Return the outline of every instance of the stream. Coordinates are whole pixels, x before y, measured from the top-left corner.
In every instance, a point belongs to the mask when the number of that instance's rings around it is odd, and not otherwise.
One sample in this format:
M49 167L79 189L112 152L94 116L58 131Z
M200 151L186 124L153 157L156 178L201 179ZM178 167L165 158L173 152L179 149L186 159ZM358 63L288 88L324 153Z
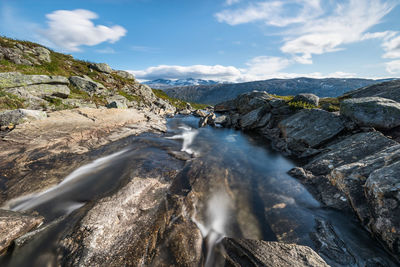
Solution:
M194 200L195 211L191 218L200 230L206 244L203 266L221 266L223 261L215 248L223 237L256 239L268 241L277 241L310 246L331 266L397 266L377 241L372 238L362 227L355 216L322 207L305 188L301 183L286 173L298 163L273 150L265 139L259 136L228 129L207 127L198 129L198 118L187 116L177 116L168 120L168 131L165 135L147 134L127 138L103 149L98 155L94 153L92 162L80 167L67 176L61 183L43 192L13 200L7 207L16 211L36 211L45 218L45 223L35 235L28 237L6 255L0 257L0 266L52 266L57 260L57 242L67 232L72 230L98 200L117 191L133 177L147 177L156 172L170 172L182 170L185 161L177 160L177 156L191 158L185 166L189 168L187 180L194 181L190 186Z

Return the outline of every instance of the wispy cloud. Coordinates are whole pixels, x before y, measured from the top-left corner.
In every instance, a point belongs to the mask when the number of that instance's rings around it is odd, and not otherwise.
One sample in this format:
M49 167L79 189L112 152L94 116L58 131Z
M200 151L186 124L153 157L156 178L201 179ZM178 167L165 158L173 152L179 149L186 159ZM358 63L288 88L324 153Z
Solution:
M308 77L318 78L333 77L348 78L357 76L356 74L339 71L327 74L323 74L318 72L310 73L292 73L283 71L295 61L284 58L277 57L259 56L248 61L245 68L239 68L232 66L226 66L216 65L212 66L206 65L179 66L173 65L162 65L141 70L131 71L139 80L152 80L161 78L172 79L182 79L189 78L208 79L227 82L242 82L268 79L275 78L285 78Z
M117 25L110 27L102 25L96 25L91 21L98 18L97 14L91 11L82 9L78 9L76 10L58 10L46 15L47 19L48 28L40 30L41 35L46 38L57 47L61 48L68 51L80 51L80 46L84 45L89 46L94 46L104 42L114 43L127 34L127 30L121 26Z
M109 47L104 47L106 48L94 50L98 53L103 54L115 54L116 52L113 48Z
M386 69L389 73L394 74L400 74L400 60L396 60L388 62L386 64Z
M159 52L159 49L154 47L144 46L131 46L131 50L136 52L140 52L153 53Z
M218 21L234 25L260 21L269 26L284 28L282 40L283 44L280 48L283 53L292 55L297 62L304 64L312 64L312 55L318 55L343 49L345 45L365 40L367 31L374 26L380 23L383 17L389 13L395 6L394 2L383 1L379 0L358 0L334 1L324 2L323 6L321 0L276 0L272 1L265 1L259 2L251 1L247 6L234 9L229 8L215 14ZM370 38L374 37L372 33Z

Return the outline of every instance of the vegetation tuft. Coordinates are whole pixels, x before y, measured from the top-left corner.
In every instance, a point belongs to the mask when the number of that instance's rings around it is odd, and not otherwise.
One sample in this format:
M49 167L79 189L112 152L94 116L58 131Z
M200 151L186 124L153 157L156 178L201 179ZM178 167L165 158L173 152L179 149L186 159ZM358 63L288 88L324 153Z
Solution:
M24 108L24 101L18 97L14 95L0 90L0 110L13 109Z
M205 108L210 105L205 104L201 104L189 102L186 102L182 100L168 96L165 92L159 89L152 89L153 93L158 97L169 102L170 104L179 109L185 109L188 103L195 109L205 109Z

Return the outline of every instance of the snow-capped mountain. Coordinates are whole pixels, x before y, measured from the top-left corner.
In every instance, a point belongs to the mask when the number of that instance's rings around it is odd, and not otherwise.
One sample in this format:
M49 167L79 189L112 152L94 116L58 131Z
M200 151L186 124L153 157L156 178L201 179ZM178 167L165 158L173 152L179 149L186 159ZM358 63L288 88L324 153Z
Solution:
M175 80L165 79L158 79L150 81L142 82L145 84L155 89L165 89L169 88L186 86L207 85L214 85L219 84L219 82L212 80L206 80L200 79L188 78L186 79L179 79Z

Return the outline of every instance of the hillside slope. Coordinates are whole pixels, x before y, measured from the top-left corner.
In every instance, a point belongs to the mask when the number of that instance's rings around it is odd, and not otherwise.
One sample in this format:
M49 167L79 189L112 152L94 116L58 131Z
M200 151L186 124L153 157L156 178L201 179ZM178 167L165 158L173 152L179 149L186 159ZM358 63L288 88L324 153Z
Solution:
M302 93L312 93L322 97L336 97L342 95L347 92L358 88L378 83L385 80L359 79L347 79L331 78L323 79L301 78L294 79L274 79L268 80L234 84L222 84L207 86L196 86L178 87L164 90L169 96L182 99L182 100L208 104L215 104L222 101L230 100L243 93L250 92L254 90L262 91L266 91L271 94L280 95L296 95Z

